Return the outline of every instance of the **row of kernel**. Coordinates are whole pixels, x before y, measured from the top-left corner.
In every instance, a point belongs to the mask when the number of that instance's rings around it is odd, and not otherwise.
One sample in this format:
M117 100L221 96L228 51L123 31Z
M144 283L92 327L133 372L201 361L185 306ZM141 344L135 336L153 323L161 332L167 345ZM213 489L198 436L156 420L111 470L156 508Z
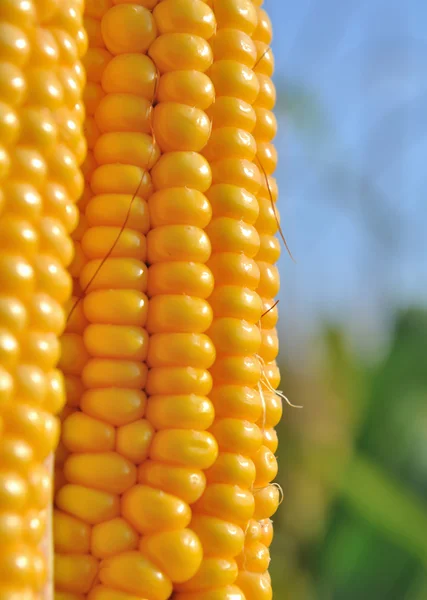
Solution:
M207 369L215 358L211 341L204 334L213 319L206 298L212 291L212 276L204 265L210 254L209 240L203 230L211 218L210 207L204 193L211 183L210 168L198 151L206 144L210 131L210 123L204 111L213 101L213 86L203 72L211 65L210 50L205 38L212 35L215 24L211 10L202 1L164 0L153 12L159 35L148 51L159 72L157 104L153 112L153 134L163 154L151 172L155 191L149 201L151 229L147 237L148 283L149 304L147 326L150 334L148 356L149 374L147 384L148 399L146 416L155 431L149 452L149 459L139 467L139 484L128 492L123 507L125 517L138 528L142 536L139 547L140 554L124 554L100 576L107 585L121 585L127 592L138 593L157 600L168 596L145 589L145 582L135 577L124 580L118 566L145 561L156 565L174 586L192 577L200 566L202 549L198 538L190 527L191 505L202 495L205 485L203 470L213 464L217 451L215 440L206 430L213 421L213 408L206 396L212 386Z
M254 517L257 522L260 535L255 539L249 530L245 538L245 544L239 566L241 570L241 581L244 581L247 597L260 600L271 597L271 585L268 569L270 559L268 549L272 539L273 530L270 518L277 508L279 493L278 489L270 484L277 474L277 463L274 453L277 446L274 428L281 416L281 402L279 397L275 394L269 377L278 351L278 340L275 325L277 321L277 309L274 305L274 297L278 291L278 272L270 266L279 258L280 248L278 241L274 236L278 228L276 209L273 203L277 200L277 191L271 176L276 167L277 155L274 146L271 142L276 132L275 118L271 110L274 106L275 92L271 77L273 70L273 61L271 49L271 24L265 11L258 8L258 25L252 36L257 50L257 60L254 69L260 85L260 92L255 103L256 123L253 133L257 146L257 163L261 168L263 184L258 194L259 215L255 225L260 237L260 247L256 259L260 272L258 292L263 300L263 316L260 321L261 343L259 354L263 372L260 390L263 400L263 415L259 423L264 431L264 443L259 451L256 463L256 477L254 494L256 499L256 509Z
M114 43L111 20L114 7L108 2L85 2L85 24L89 38L89 48L84 60L88 82L85 93L86 116L85 127L89 151L83 170L87 183L80 204L82 216L76 241L79 257L75 267L81 303L76 311L80 312L79 327L70 343L83 345L74 363L74 369L80 363L81 382L76 382L76 399L80 409L68 415L64 422L62 441L69 454L63 465L63 476L67 483L59 490L56 499L57 588L68 598L88 593L99 580L99 572L105 561L121 552L136 549L139 538L137 531L121 517L120 496L136 483L137 464L145 458L152 431L148 423L143 419L146 399L143 391L147 370L144 360L147 349L147 334L143 328L147 313L145 250L145 235L148 229L148 218L146 201L151 185L147 172L147 150L142 139L142 157L136 148L136 162L121 134L129 130L119 122L122 114L129 116L120 105L112 113L106 104L115 92L109 87L124 85L117 93L127 94L126 81L119 76L121 56L111 47ZM108 122L108 115L117 118L115 123Z
M84 142L81 130L81 96L84 79L79 58L85 51L85 36L81 26L81 12L77 4L71 3L60 6L10 0L0 8L1 99L0 104L2 141L8 147L1 153L3 166L1 189L4 210L1 221L1 320L4 333L9 340L1 357L7 361L8 375L2 373L2 389L5 393L12 380L13 386L4 415L4 435L0 443L0 463L3 476L0 552L2 568L1 591L4 598L18 594L25 599L51 581L51 555L49 529L52 476L50 455L56 446L58 428L54 415L64 405L63 378L55 368L59 355L58 337L64 326L63 306L71 291L70 280L65 270L72 258L72 246L68 236L76 221L75 201L82 187L78 165L84 154ZM65 145L62 112L69 110L75 121L75 139L78 145L70 149Z
M82 380L82 372L88 360L88 355L83 340L83 335L87 322L83 309L83 290L80 284L79 278L86 261L81 242L86 226L84 211L86 204L92 195L89 182L93 143L88 133L88 104L85 91L84 99L85 103L84 111L86 116L84 126L88 151L82 166L84 178L84 189L78 201L79 223L72 235L74 250L74 258L68 270L73 279L73 294L67 306L67 321L65 331L61 339L61 354L60 367L64 375L67 403L61 414L62 429L60 442L55 457L55 498L57 498L62 487L67 484L65 464L73 448L64 433L79 413L80 403L84 388ZM88 557L90 533L90 526L82 519L56 508L54 515L55 583L56 599L60 600L67 592L76 593L88 590L96 575L97 563ZM91 85L93 75L87 68L86 85ZM84 428L79 432L83 440L88 434ZM87 67L87 52L84 58L84 66ZM73 128L69 122L71 133Z
M210 111L212 122L212 133L204 154L211 164L214 182L208 193L214 216L207 230L212 246L212 256L208 264L213 272L216 286L209 300L215 317L209 332L216 348L216 361L212 369L213 389L210 396L215 408L215 421L210 430L216 438L219 448L218 458L207 474L207 489L194 508L193 526L203 543L204 559L201 568L194 578L179 588L178 599L209 598L211 593L220 599L243 598L239 584L237 558L242 550L245 531L254 511L254 500L251 490L255 477L254 458L261 443L261 433L255 422L261 415L261 403L256 387L261 375L256 355L261 341L257 325L262 311L260 299L255 290L258 284L256 264L253 259L259 248L258 234L253 226L259 212L255 196L260 184L260 176L254 162L256 147L250 132L255 122L252 106L258 92L257 82L252 70L257 56L250 35L256 25L256 13L249 1L230 2L219 1L213 4L218 29L211 42L215 62L209 72L215 88L216 100Z

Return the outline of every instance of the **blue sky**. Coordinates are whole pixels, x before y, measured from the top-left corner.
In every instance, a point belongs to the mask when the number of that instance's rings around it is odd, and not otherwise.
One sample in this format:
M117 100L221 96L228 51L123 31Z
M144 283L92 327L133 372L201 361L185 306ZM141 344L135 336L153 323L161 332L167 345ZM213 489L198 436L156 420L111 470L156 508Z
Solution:
M279 134L276 140L279 153L280 206L285 233L297 261L295 266L284 253L281 261L282 289L280 298L282 334L297 343L303 335L313 333L324 318L333 318L345 324L363 346L375 345L395 306L427 302L427 245L425 241L427 174L427 3L423 0L354 0L350 3L339 0L265 0L264 6L270 15L274 25L275 81L283 88L297 86L307 91L319 115L320 128L314 130L310 124L295 124L284 115L279 117Z

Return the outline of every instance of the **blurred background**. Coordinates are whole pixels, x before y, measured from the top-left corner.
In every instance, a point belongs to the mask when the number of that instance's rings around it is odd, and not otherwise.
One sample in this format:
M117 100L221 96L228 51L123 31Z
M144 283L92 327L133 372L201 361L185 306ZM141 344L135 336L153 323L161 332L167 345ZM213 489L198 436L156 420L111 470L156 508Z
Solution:
M271 568L276 600L427 600L427 277L426 206L427 178L427 3L422 0L293 0L265 0L264 5L273 20L279 131L276 141L280 158L278 173L282 227L296 261L295 265L283 249L281 264L280 318L282 390L293 403L304 406L302 411L285 405L280 430L279 464L284 500L276 516Z

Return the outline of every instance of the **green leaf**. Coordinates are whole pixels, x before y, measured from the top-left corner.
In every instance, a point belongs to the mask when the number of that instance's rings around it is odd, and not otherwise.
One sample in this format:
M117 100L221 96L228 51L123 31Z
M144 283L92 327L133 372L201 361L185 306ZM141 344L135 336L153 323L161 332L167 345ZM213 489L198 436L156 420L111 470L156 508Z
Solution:
M426 508L419 498L401 487L376 465L361 456L356 456L350 463L340 484L340 491L343 498L347 503L391 539L427 565L427 513Z

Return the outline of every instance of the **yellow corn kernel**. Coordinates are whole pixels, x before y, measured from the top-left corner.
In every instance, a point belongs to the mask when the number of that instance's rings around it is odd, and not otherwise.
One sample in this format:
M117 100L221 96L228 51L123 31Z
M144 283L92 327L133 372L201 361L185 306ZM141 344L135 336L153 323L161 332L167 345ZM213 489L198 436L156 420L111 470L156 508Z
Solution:
M211 252L211 245L208 237L204 231L196 227L185 225L168 225L166 226L158 227L149 232L147 239L147 259L150 264L155 264L159 262L183 261L204 263L209 259Z
M102 76L105 67L111 59L112 55L106 50L102 48L90 48L84 57L83 62L86 72L88 80L95 83L100 83Z
M178 600L245 600L246 597L238 587L234 585L225 586L200 592L200 591L192 593L193 592L180 593L176 595Z
M43 511L39 511L29 510L24 521L23 541L32 544L40 544L45 536L48 520L50 517L50 508Z
M102 289L133 289L145 292L147 285L147 270L145 264L138 260L133 258L109 258L103 262L99 259L95 259L88 262L82 270L80 277L80 283L82 288L88 291L93 291ZM102 262L102 269L99 268Z
M172 586L171 581L140 552L134 551L124 553L103 560L100 566L99 575L100 580L104 585L113 587L119 590L144 597L149 595L154 600L167 600L172 592Z
M173 187L189 187L197 190L203 193L208 190L212 182L211 170L207 161L199 154L192 152L177 151L164 154L159 160L152 170L152 178L153 184L157 190Z
M209 70L208 75L212 80L216 93L218 97L226 96L235 97L249 104L253 104L259 92L259 84L256 74L248 67L235 60L221 60L215 62Z
M178 151L199 151L207 144L210 134L210 121L205 112L197 108L184 104L168 102L162 102L155 107L153 115L153 130L156 141L163 152Z
M236 559L239 569L262 574L267 570L270 562L270 555L267 547L263 544L259 542L252 542L249 544L245 545L244 551Z
M144 415L146 403L146 397L144 393L138 389L140 386L137 379L135 382L135 389L122 389L119 402L113 384L111 388L87 390L82 397L81 403L81 407L84 412L94 418L118 427L134 422Z
M114 54L135 53L145 53L156 37L157 32L155 22L150 11L143 7L137 5L119 4L107 10L103 16L101 25L103 38L107 48Z
M172 71L193 70L203 72L207 71L211 65L213 60L211 47L203 38L198 35L174 32L161 35L154 41L149 50L149 55L153 60L161 74Z
M212 321L212 310L209 303L200 298L183 295L166 295L156 296L151 299L149 306L147 322L147 331L150 333L165 333L174 331L180 333L194 332L195 333L203 333L208 329Z
M91 356L102 358L143 360L147 357L148 347L148 335L145 329L138 327L114 325L92 324L86 328L83 339L87 350Z
M202 544L205 556L219 556L223 558L233 558L238 555L242 551L244 543L244 532L239 526L216 517L199 514L194 514L190 524L191 528L198 536Z
M262 530L261 523L253 519L248 522L247 528L245 532L245 544L256 542L260 542L262 534Z
M31 445L23 439L10 435L12 434L7 434L2 437L2 443L0 449L0 463L4 469L16 471L25 476L27 475L32 465L34 458L34 453Z
M214 419L214 409L212 403L204 396L199 396L193 394L189 395L157 396L151 396L148 401L146 413L147 418L156 430L173 428L178 422L181 429L197 429L202 430L207 429L211 426Z
M259 354L262 359L267 362L271 362L275 360L278 354L279 350L279 342L276 329L271 330L266 330L262 331L261 338L261 345L259 350Z
M121 426L117 431L116 451L123 457L136 464L142 463L148 457L149 449L154 433L153 425L151 421L146 419L143 419Z
M250 490L234 485L215 483L207 486L204 494L195 506L195 510L206 515L217 517L241 526L245 524L254 514L254 497Z
M140 197L127 194L101 194L92 198L86 206L86 217L88 226L121 226L126 219L126 224L127 228L132 229L144 234L148 232L149 228L149 221L146 201ZM138 191L141 195L141 190Z
M277 451L278 443L277 433L275 429L271 427L272 428L267 428L263 430L263 442L266 447L274 454Z
M258 266L260 270L260 280L258 289L261 295L267 297L275 297L279 291L280 281L279 272L276 266L270 264L265 262L258 262Z
M87 259L102 259L110 252L109 256L114 257L129 257L145 261L146 257L146 240L144 235L130 228L123 228L116 226L95 226L87 229L82 237L81 244L82 249ZM114 246L113 250L110 249Z
M209 394L212 388L212 379L210 373L204 369L199 369L191 367L168 367L160 368L150 369L147 379L147 384L146 389L148 394L155 395L172 394L178 391L183 394L190 394L205 395Z
M266 446L262 446L253 457L254 463L255 463L256 473L255 487L259 488L267 486L270 482L274 480L277 474L278 469L276 457Z
M55 511L54 518L54 542L56 551L65 554L73 553L84 554L89 552L90 544L91 530L87 523L60 511Z
M123 163L136 166L145 169L149 169L155 164L159 157L159 150L152 137L144 133L131 132L126 131L122 132L110 132L102 134L97 141L94 148L94 155L95 159L99 165L103 165L113 163Z
M229 28L220 29L211 41L212 48L215 61L224 60L235 60L244 65L252 69L256 63L257 57L257 50L256 46L249 35L240 29Z
M261 336L257 326L242 319L225 317L216 318L208 332L216 348L216 352L222 355L233 355L246 354L251 355L259 352L261 341Z
M114 494L121 494L132 486L136 480L136 471L135 466L119 454L115 452L107 452L103 453L93 453L71 454L66 461L64 467L64 472L65 476L70 483L87 486L91 488Z
M235 285L241 287L246 287L254 291L259 286L260 274L260 269L256 262L252 259L242 254L232 253L214 253L211 257L207 264L211 271L217 285Z
M233 0L229 1L225 0L215 0L214 10L219 30L227 28L240 30L252 36L257 26L258 22L257 12L251 0Z
M187 467L173 466L162 462L147 460L140 465L138 472L138 481L149 486L160 489L168 493L176 496L188 504L192 504L199 499L204 491L206 483L206 478L202 471Z
M224 418L222 419L216 419L210 430L213 434L221 451L226 452L234 451L249 456L253 456L259 449L262 443L262 433L258 426L248 421L231 418Z
M269 485L254 491L255 509L254 518L258 520L270 518L277 510L279 505L280 493L279 489L274 485Z
M258 358L250 356L227 356L216 360L211 370L211 374L216 384L220 386L225 384L248 387L254 387L260 380L262 369Z
M131 53L132 54L122 54L114 57L105 68L102 77L102 89L106 94L119 93L134 94L151 101L154 95L157 77L157 71L151 59L144 55Z
M225 183L242 187L251 193L256 194L260 188L261 182L261 175L257 165L247 159L231 158L227 158L216 161L211 165L212 173L212 180L214 184L219 183Z
M100 388L119 387L139 390L145 387L147 376L147 365L144 363L126 360L121 360L99 359L95 358L88 361L83 371L82 378L84 385L88 388ZM110 391L106 389L106 394Z
M79 485L67 484L60 489L56 497L56 504L58 508L74 516L88 524L96 524L112 518L117 517L120 513L120 507L119 496L101 491L88 488Z
M218 449L215 439L210 433L204 431L192 430L169 429L158 431L154 437L150 449L150 458L171 464L183 466L189 466L199 469L208 469L213 463L217 455Z
M176 294L180 293L205 299L209 297L212 292L214 285L214 280L211 270L202 263L183 262L171 262L158 263L150 267L149 272L149 278L147 291L149 296L154 296L164 294Z
M270 45L263 42L257 40L255 43L257 54L257 61L254 70L257 74L263 74L269 77L273 76L274 68L274 59L273 54L271 50Z
M268 262L272 264L278 261L281 253L280 243L277 238L269 235L260 235L260 248L256 258L262 262Z
M206 197L200 192L196 190L187 188L168 188L160 191L152 195L149 201L150 216L151 226L155 228L164 225L188 225L203 228L209 223L212 215L211 207Z
M83 19L84 27L88 37L89 48L105 47L105 44L103 40L101 29L101 24L99 20L99 16L96 18L88 15L88 8L86 4L86 14ZM102 8L101 17L105 9L103 6Z
M233 559L211 557L204 558L196 575L185 583L175 586L176 592L191 592L207 590L211 588L213 584L219 588L233 584L237 578L238 572L238 568L236 563Z
M215 129L223 127L235 127L243 129L251 133L255 127L256 123L256 114L250 103L240 98L232 96L222 95L216 98L215 102L207 111L208 114L212 121L212 128Z
M243 455L229 452L220 452L217 459L212 467L206 471L206 476L208 483L224 483L239 486L245 488L251 488L254 483L256 475L255 466L254 462L249 458Z
M261 300L258 295L252 290L243 287L232 285L223 285L216 288L209 299L213 312L216 318L240 318L249 322L256 323L260 320L263 309L263 305Z
M75 412L65 419L63 423L62 436L62 441L66 447L71 452L78 452L82 453L89 452L105 452L114 450L116 433L114 427L104 422L90 416L82 412Z
M145 485L135 485L123 495L121 505L121 511L126 520L140 533L144 534L155 533L161 531L184 528L189 524L191 517L191 512L189 506L184 502L178 498L164 492Z
M273 537L273 524L271 520L269 519L265 519L260 521L261 529L261 535L260 540L267 548L271 545Z
M252 132L253 136L260 142L270 142L275 136L277 132L277 122L274 113L264 108L257 107L255 108L256 118L256 124L254 129Z
M144 327L147 318L148 300L146 295L136 290L124 289L125 290L114 289L110 290L101 290L90 293L85 298L83 304L84 313L87 319L92 323L108 323L112 325L131 325Z
M59 428L57 419L49 413L37 409L32 406L21 404L17 404L5 408L4 417L7 421L8 425L8 430L12 433L21 437L31 444L35 455L39 460L44 461L47 457L55 448L58 440Z
M151 123L150 119L152 106L148 99L132 94L125 94L107 94L99 103L95 112L95 120L100 132L127 131L137 131L147 134L151 132Z
M135 530L123 518L117 518L100 523L94 526L92 532L90 546L92 555L99 559L103 559L124 552L137 549L138 543L138 536Z
M128 594L127 592L120 591L115 588L111 588L101 585L96 585L91 591L87 597L88 600L141 600L141 595Z
M272 110L276 102L276 90L274 84L271 79L267 76L257 72L257 75L260 87L260 91L254 104L254 106L267 109L268 110Z
M213 11L201 0L165 0L156 6L153 12L154 17L160 34L177 32L195 34L200 36L207 40L215 33L216 22Z
M223 158L237 158L253 160L257 152L257 149L255 141L251 134L242 129L231 127L224 127L219 129L215 129L209 138L209 142L203 151L204 156L210 161L214 161Z
M210 79L206 74L193 70L185 70L181 71L169 71L161 76L158 85L157 95L159 102L180 102L197 108L202 110L206 110L213 105L215 96L213 85Z
M179 583L190 579L197 573L202 561L202 546L196 534L191 529L180 529L180 530L160 532L150 535L144 536L141 540L139 547L140 551L150 560L161 568L162 572L166 574L173 583Z
M95 169L90 179L91 188L95 194L105 194L109 197L102 199L112 201L114 206L122 204L121 213L124 217L128 214L130 202L126 202L126 211L123 207L123 198L120 203L120 198L115 197L111 198L111 195L120 194L132 195L126 199L129 200L135 196L137 202L138 197L145 198L150 194L152 189L151 179L147 172L143 169L134 165L102 165ZM130 218L134 209L132 204ZM138 190L138 195L134 195L136 190ZM89 213L86 217L90 218ZM149 224L146 222L145 227Z
M169 333L167 334L159 333L151 336L147 362L150 367L165 367L190 366L198 368L209 368L213 363L215 359L215 349L209 337L203 334L189 333Z
M244 221L252 226L257 221L259 213L259 208L257 198L246 190L240 187L227 184L216 184L210 188L207 194L207 198L211 204L213 216L218 217L226 217Z
M278 158L276 149L271 143L267 142L259 142L257 145L257 158L264 172L270 175L276 170Z
M98 565L98 561L93 557L87 554L64 555L60 554L56 554L55 559L55 585L57 589L71 592L84 594L88 592L96 576Z
M271 583L267 575L248 571L243 569L239 574L236 583L245 595L246 600L272 600L273 596L271 585Z

